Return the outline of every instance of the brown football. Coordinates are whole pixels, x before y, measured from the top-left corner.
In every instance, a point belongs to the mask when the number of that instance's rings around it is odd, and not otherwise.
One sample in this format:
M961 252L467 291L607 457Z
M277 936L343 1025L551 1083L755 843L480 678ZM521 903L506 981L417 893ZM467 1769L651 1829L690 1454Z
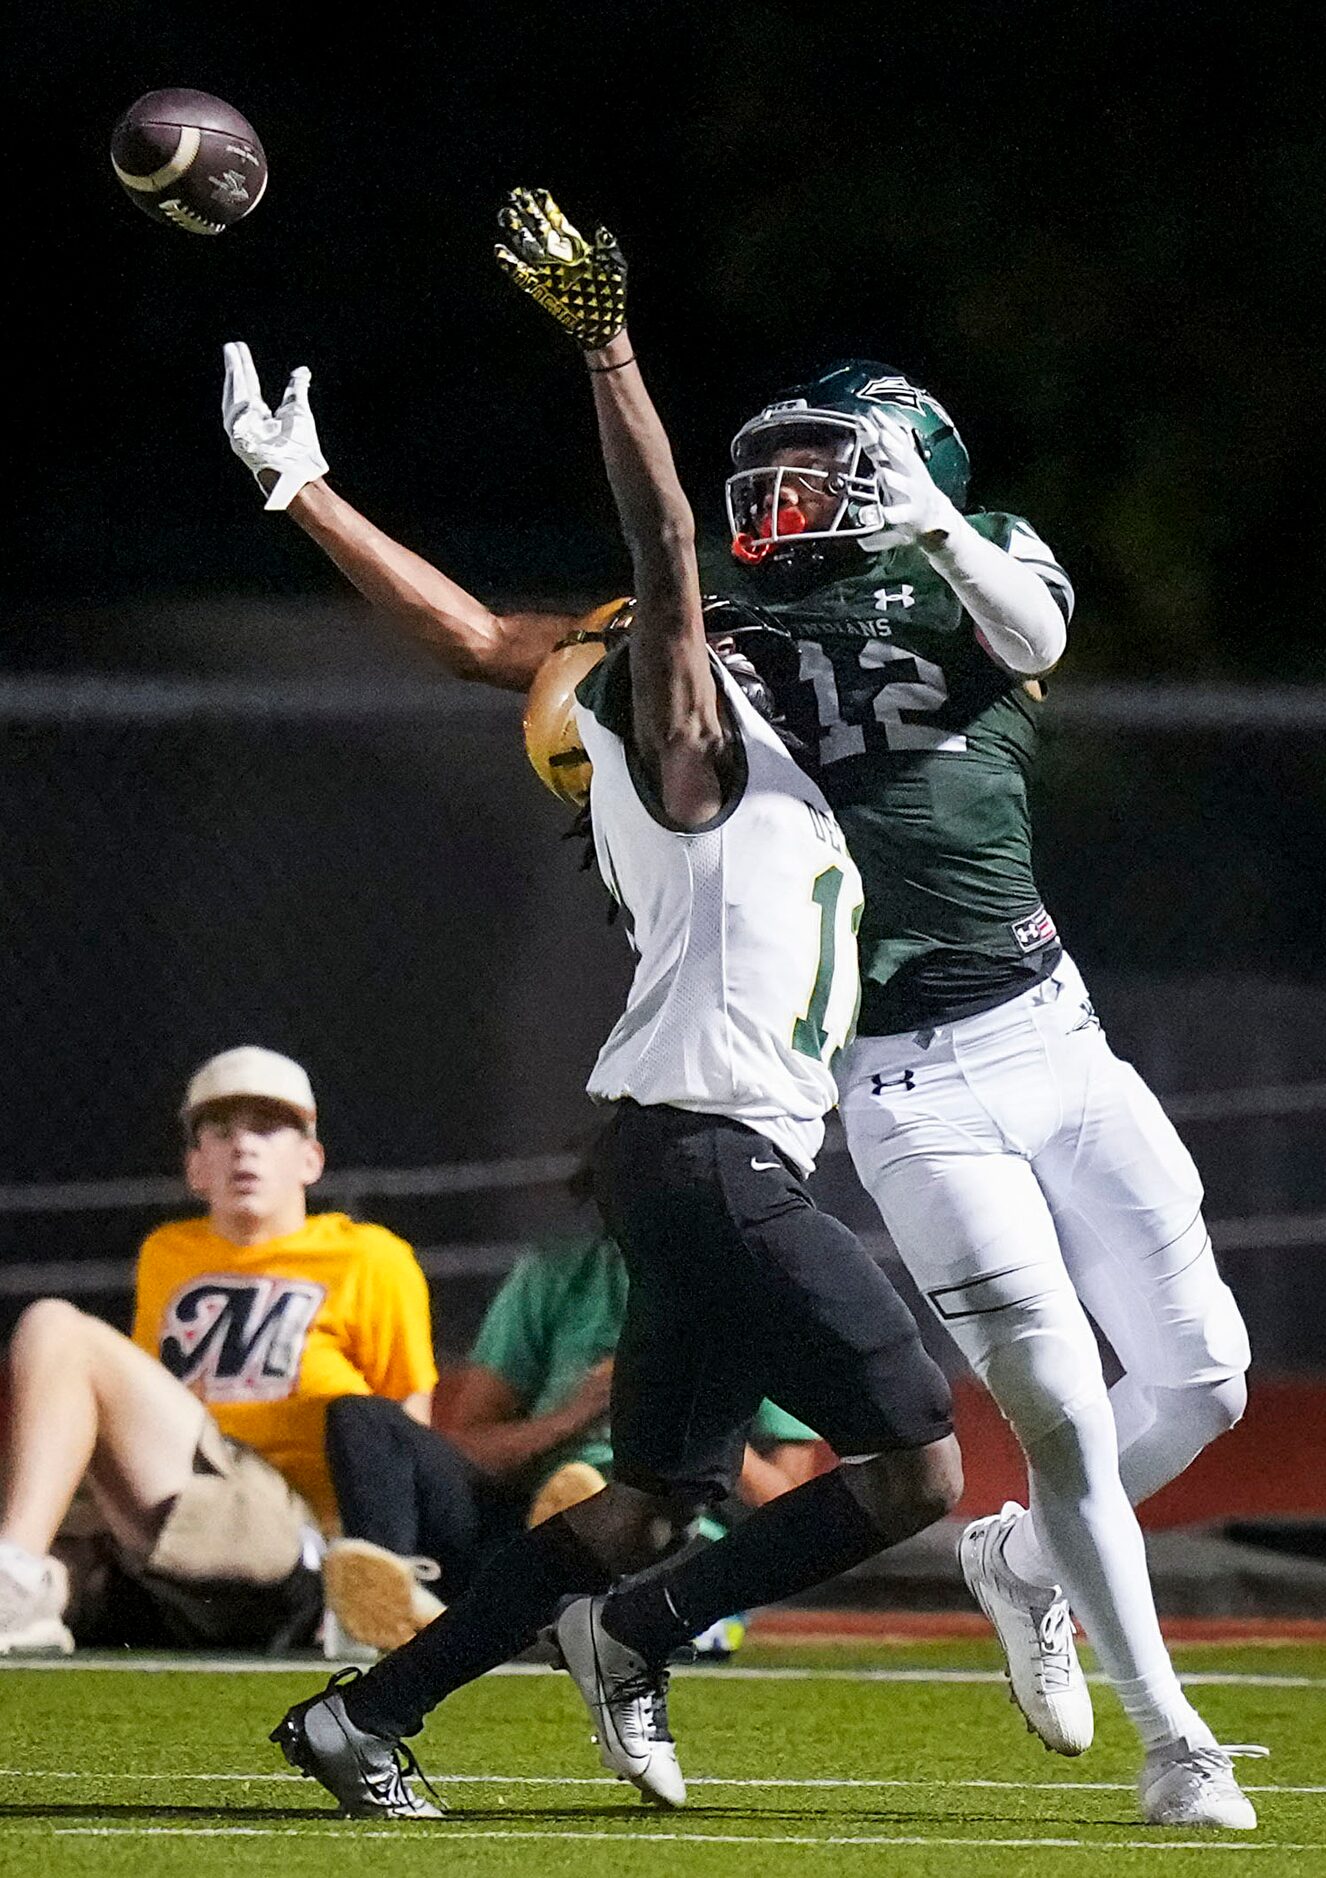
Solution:
M135 205L154 218L199 235L217 235L252 211L266 188L269 167L261 144L248 121L229 104L204 92L186 89L165 89L148 92L129 107L116 125L111 138L111 160L116 176Z

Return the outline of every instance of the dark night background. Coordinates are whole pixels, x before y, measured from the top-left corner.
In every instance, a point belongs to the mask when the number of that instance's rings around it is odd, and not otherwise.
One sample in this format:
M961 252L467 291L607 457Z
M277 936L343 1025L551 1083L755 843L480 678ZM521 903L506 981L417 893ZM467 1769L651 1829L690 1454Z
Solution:
M734 429L784 385L845 354L883 359L925 381L953 412L973 455L977 501L1029 515L1073 575L1079 599L1038 806L1039 880L1117 1042L1169 1098L1326 1079L1320 482L1326 142L1314 67L1320 8L1021 0L926 9L784 0L337 10L18 0L8 35L10 268L16 320L5 389L11 484L4 730L3 1181L38 1183L167 1173L182 1080L213 1049L260 1040L306 1060L321 1093L333 1166L414 1167L565 1148L587 1124L582 1081L623 990L626 954L518 753L517 701L453 685L361 606L297 528L262 509L219 426L222 341L248 339L274 404L293 365L305 362L333 483L371 517L487 598L599 600L628 579L574 350L499 275L490 257L497 207L513 183L544 183L576 221L609 223L631 260L631 322L711 554L723 558L722 481ZM1312 1214L1270 1257L1245 1230L1239 1291L1273 1357L1320 1361L1321 1327L1297 1302L1320 1282L1320 1106L1291 1120L1192 1122L1215 1219ZM168 84L215 91L249 116L269 154L271 188L253 217L216 241L190 237L137 214L109 170L109 129L135 96ZM0 1212L14 1258L127 1257L152 1213ZM516 1239L554 1206L548 1192L449 1201L445 1214L368 1202L418 1243ZM1244 688L1194 728L1182 693L1166 726L1138 725L1136 702L1229 680ZM151 684L189 678L251 687L259 702L183 714ZM353 706L321 715L280 687L345 678ZM1110 706L1107 680L1143 687Z
M22 329L10 395L36 409L11 437L22 477L9 581L41 615L10 646L24 667L154 661L129 628L61 626L41 603L73 594L104 602L152 591L334 591L338 579L289 528L256 520L252 490L226 455L217 420L221 341L248 338L275 400L293 363L314 367L314 404L336 485L377 520L485 591L599 592L622 568L572 357L498 275L489 258L494 211L513 181L544 182L573 214L613 225L633 265L633 324L705 530L718 534L727 439L784 382L844 353L884 358L927 381L955 412L975 459L977 497L1033 516L1074 574L1081 600L1071 671L1320 677L1322 555L1315 510L1323 365L1318 340L1326 147L1310 50L1320 33L1317 9L1029 0L923 9L786 0L413 8L372 13L24 0L7 48L18 90L9 175L22 220L15 273ZM272 185L253 220L215 242L164 229L132 211L105 158L110 124L137 94L166 83L212 90L244 110L267 145Z

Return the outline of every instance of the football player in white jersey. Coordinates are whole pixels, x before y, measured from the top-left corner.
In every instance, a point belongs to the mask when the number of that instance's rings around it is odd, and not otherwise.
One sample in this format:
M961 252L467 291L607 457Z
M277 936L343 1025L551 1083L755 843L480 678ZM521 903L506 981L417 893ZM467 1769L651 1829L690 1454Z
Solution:
M792 729L811 747L866 887L863 1018L843 1076L843 1115L855 1162L914 1278L1016 1430L1028 1459L1030 1509L1011 1504L963 1534L963 1574L1000 1634L1018 1706L1048 1747L1079 1754L1092 1740L1091 1702L1073 1647L1070 1600L1142 1741L1141 1812L1150 1823L1253 1826L1256 1818L1223 1752L1180 1688L1159 1630L1134 1506L1159 1489L1242 1413L1248 1346L1236 1307L1214 1264L1201 1216L1201 1183L1182 1142L1134 1071L1113 1056L1033 882L1027 798L1044 674L1062 653L1072 588L1047 547L1020 517L966 512L967 451L936 400L889 367L855 360L766 408L738 432L729 497L735 548L755 579L786 577L762 602L794 645L791 687L774 686ZM228 347L223 417L232 446L266 491L368 597L431 645L455 674L522 691L578 620L542 612L498 614L365 519L329 486L301 368L274 413L266 407L247 347ZM1125 1372L1107 1389L1090 1319L1102 1328ZM586 243L563 259L582 286L592 281L594 254Z
M588 1087L614 1110L596 1151L595 1192L631 1280L612 1384L613 1481L599 1493L528 1532L479 1570L471 1589L425 1631L363 1675L293 1707L271 1738L352 1810L407 1815L420 1810L396 1762L401 1742L446 1695L526 1647L548 1623L592 1713L604 1763L662 1805L681 1806L686 1794L666 1716L666 1663L672 1651L728 1612L792 1596L924 1528L956 1502L962 1483L947 1386L894 1287L852 1233L816 1208L806 1186L835 1092L828 1061L851 1029L858 989L854 936L860 882L826 801L746 694L762 692L745 659L726 666L707 642L689 509L624 327L624 263L600 230L588 279L569 292L561 257L587 248L547 196L515 192L498 258L520 285L568 326L586 352L606 467L635 566L634 619L576 689L576 730L590 762L593 835L604 880L624 908L639 961L625 1012L603 1047ZM733 1534L604 1599L615 1579L654 1563L683 1538L694 1515L732 1490L751 1418L766 1394L815 1427L842 1458L834 1469L755 1511Z

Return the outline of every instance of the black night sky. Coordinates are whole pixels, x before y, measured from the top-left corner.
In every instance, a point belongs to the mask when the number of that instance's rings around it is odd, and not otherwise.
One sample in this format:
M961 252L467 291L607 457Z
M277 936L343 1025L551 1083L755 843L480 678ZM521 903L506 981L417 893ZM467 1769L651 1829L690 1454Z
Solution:
M573 355L498 276L489 256L495 210L512 182L545 183L573 217L608 221L632 261L632 325L705 531L718 539L727 439L780 386L843 354L878 357L923 378L952 409L974 454L978 499L1032 516L1078 580L1077 670L1136 675L1320 677L1322 568L1310 426L1325 374L1313 327L1321 299L1326 148L1311 71L1316 9L1023 0L928 9L783 0L630 0L559 7L494 0L461 14L399 6L372 13L22 0L8 50L21 95L10 121L20 335L11 356L12 444L23 473L10 566L13 662L26 669L146 661L124 626L101 638L60 615L64 600L124 602L148 593L331 592L339 579L288 524L264 517L218 426L221 341L247 337L276 399L292 364L314 367L313 402L336 485L376 520L487 594L600 592L622 566ZM136 214L113 180L105 149L113 120L142 91L171 83L215 91L247 113L267 146L272 185L253 219L215 242L183 235Z
M1071 572L1079 597L1059 701L1107 698L1091 724L1055 709L1037 801L1038 878L1117 1042L1164 1091L1311 1081L1326 1062L1320 933L1326 797L1315 692L1291 699L1269 688L1324 680L1320 503L1326 145L1315 70L1321 7L1279 0L1239 11L1182 0L960 0L929 8L834 0L486 0L471 9L238 7L216 0L15 0L6 41L11 337L3 373L11 478L3 716L6 1079L0 1172L24 1183L157 1174L174 1166L179 1089L206 1054L248 1040L287 1050L312 1069L335 1166L400 1167L565 1149L588 1125L583 1078L621 999L627 948L518 751L518 701L449 685L395 629L373 622L298 528L263 509L220 428L221 344L248 340L272 401L304 362L334 485L377 522L486 598L594 603L629 582L576 353L491 261L497 207L514 183L544 184L582 224L608 223L631 261L631 326L712 557L727 554L721 494L733 431L783 387L850 355L904 368L944 400L972 451L976 501L1029 516ZM167 85L213 91L248 115L268 150L271 188L251 219L214 241L155 224L134 210L109 168L110 128L136 96ZM1321 1207L1317 1136L1270 1121L1198 1142L1214 1217ZM526 1192L397 1206L387 1222L423 1243L525 1235L544 1217ZM130 1258L147 1212L0 1219L17 1258ZM1320 1333L1288 1300L1312 1294L1315 1247L1242 1273L1259 1346L1293 1355ZM1236 708L1147 733L1148 686L1238 679ZM218 675L252 701L210 715L148 681ZM271 706L271 694L351 674L345 715ZM410 715L383 704L404 669Z

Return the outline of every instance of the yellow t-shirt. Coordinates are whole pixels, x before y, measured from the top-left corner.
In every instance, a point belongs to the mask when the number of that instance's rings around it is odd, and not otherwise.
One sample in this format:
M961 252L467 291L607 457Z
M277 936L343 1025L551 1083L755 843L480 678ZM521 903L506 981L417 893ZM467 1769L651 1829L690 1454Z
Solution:
M203 1219L168 1222L148 1236L139 1253L133 1338L205 1402L223 1433L255 1448L305 1497L324 1524L334 1520L336 1507L323 1449L327 1401L346 1394L379 1394L396 1400L433 1387L437 1379L426 1281L409 1246L384 1228L331 1213L311 1216L297 1232L249 1247L234 1245Z

